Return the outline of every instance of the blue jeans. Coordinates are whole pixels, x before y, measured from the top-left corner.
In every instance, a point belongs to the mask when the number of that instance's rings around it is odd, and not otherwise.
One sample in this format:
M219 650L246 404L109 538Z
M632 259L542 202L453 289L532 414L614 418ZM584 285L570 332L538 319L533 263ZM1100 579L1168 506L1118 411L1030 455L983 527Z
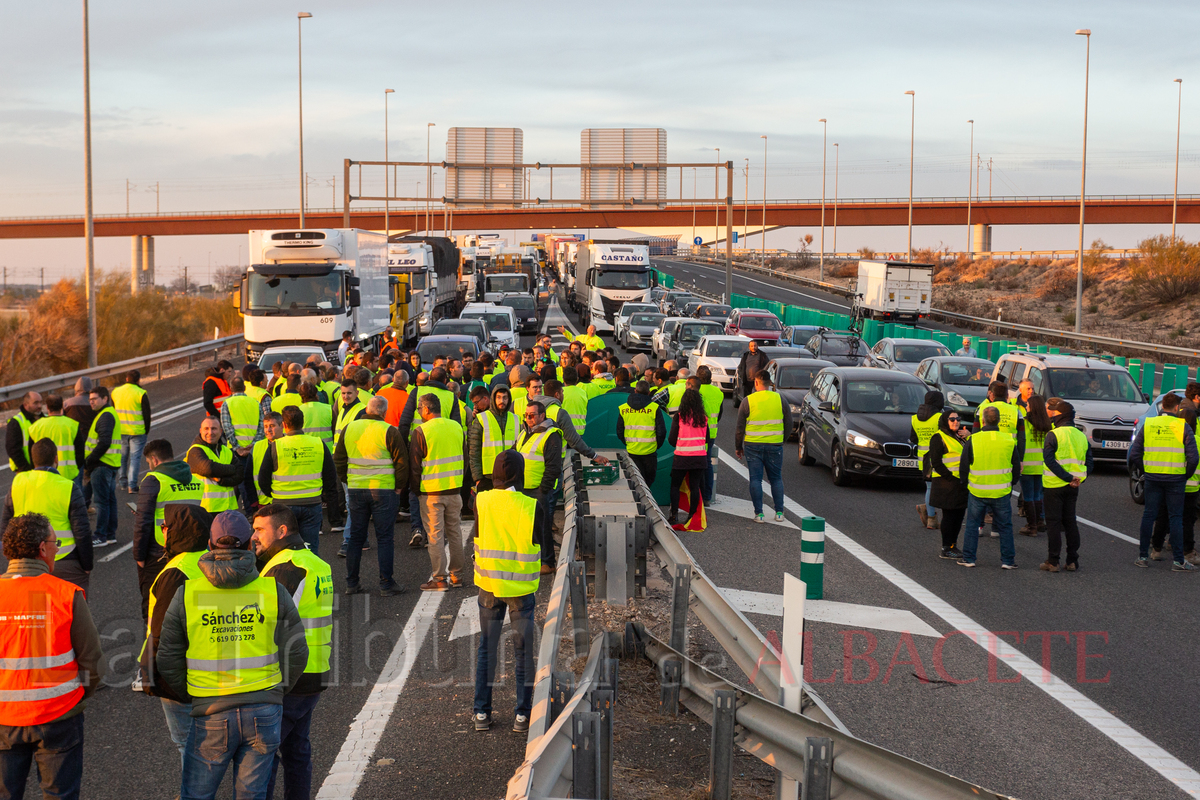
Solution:
M0 796L7 798L23 798L25 791L30 767L35 759L43 797L78 800L80 791L83 768L84 714L80 713L67 719L33 726L0 726Z
M234 796L236 800L265 800L267 787L280 741L282 714L282 706L273 704L252 704L200 717L193 717L187 740L180 796L181 800L213 800L231 762L234 767Z
M312 765L310 731L313 712L321 694L303 695L284 695L280 743L272 768L266 792L266 798L273 798L278 766L283 765L284 800L307 800L311 797Z
M120 488L125 489L131 488L136 491L139 485L141 463L143 451L147 438L146 434L138 435L121 435L121 464L118 484Z
M930 504L931 489L932 481L926 481L925 503L926 507L926 514L931 517L935 516L938 512L938 509Z
M705 504L710 505L712 501L715 489L715 468L714 463L718 456L718 447L714 442L710 447L707 454L708 458L708 463L701 491Z
M97 516L95 533L97 537L115 541L116 536L118 508L116 494L117 469L107 465L101 464L92 471L90 479L94 501L97 508Z
M520 610L513 610L510 617L512 642L514 649L514 663L516 695L516 714L529 716L533 700L533 683L536 671L535 658L534 616L536 604L536 594L530 594L521 598ZM495 598L493 608L478 606L481 631L478 645L475 684L474 713L492 714L492 692L499 658L498 654L504 619L509 607L501 598Z
M1000 498L982 498L973 494L969 495L964 535L963 560L970 563L975 563L980 529L986 513L990 511L993 518L992 528L999 534L1002 563L1008 565L1015 564L1015 545L1013 536L1011 495L1007 493Z
M343 483L343 490L345 494L346 514L343 524L343 545L348 546L350 541L351 521L350 498L349 489L347 485Z
M319 540L322 521L322 506L318 503L314 505L289 506L297 520L299 532L311 552L319 554Z
M359 587L359 572L363 547L367 543L369 522L374 521L379 569L379 583L382 588L392 587L395 583L393 576L394 544L394 529L398 497L392 489L354 489L349 491L348 509L354 526L350 527L350 537L346 561L347 565L347 587Z
M782 444L771 444L744 443L745 460L748 468L750 493L756 515L763 513L763 499L762 480L765 472L770 485L774 506L776 513L783 513L785 495L782 474Z
M1168 518L1169 536L1175 562L1184 562L1183 533L1183 512L1185 496L1185 482L1182 477L1176 480L1163 481L1146 479L1144 483L1145 506L1140 528L1139 555L1142 559L1148 557L1153 534L1154 523L1164 507Z
M1021 493L1023 502L1041 502L1044 498L1042 479L1042 475L1022 475L1020 479Z
M424 535L426 533L420 510L420 506L419 495L410 491L408 495L410 516L410 528L413 533L419 532Z
M160 698L170 737L180 753L181 767L184 759L188 734L191 727L191 703L181 703L164 697Z

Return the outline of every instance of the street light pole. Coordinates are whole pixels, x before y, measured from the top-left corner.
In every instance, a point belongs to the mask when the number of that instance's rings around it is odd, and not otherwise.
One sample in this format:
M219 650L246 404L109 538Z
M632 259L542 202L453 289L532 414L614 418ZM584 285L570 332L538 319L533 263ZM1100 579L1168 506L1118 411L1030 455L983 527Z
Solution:
M1177 117L1177 135L1175 161L1175 169L1171 237L1173 243L1175 241L1176 231L1178 188L1179 158L1181 118L1182 79L1178 78L1173 80L1179 85L1179 93Z
M746 239L748 227L748 201L749 203L748 188L749 159L744 157L745 167L744 177L745 181L744 194L744 216L742 237L743 241Z
M840 161L840 153L839 144L835 142L833 146L835 147L835 188L833 214L833 241L832 246L834 254L838 253L836 244L837 226L838 194L838 184Z
M912 97L912 105L910 127L910 173L909 192L908 215L908 261L912 263L912 234L913 212L913 172L915 137L915 91L909 90L904 93Z
M426 200L425 229L427 235L431 224L430 217L430 196L432 193L432 167L430 163L430 140L431 128L437 124L431 122L427 124L427 157L426 159L427 165Z
M760 266L765 266L765 238L767 226L766 218L767 198L767 151L768 139L767 135L760 135L764 142L763 191L762 218L762 236L760 258Z
M695 247L696 214L697 182L697 175L696 168L692 166L693 172L693 209L692 232L692 243L689 247Z
M299 120L299 168L300 190L299 227L305 227L305 215L306 181L304 169L303 142L303 112L302 89L302 19L311 18L312 14L308 12L298 12L297 16L298 24L298 98Z
M1077 292L1075 314L1075 332L1081 332L1082 328L1083 261L1084 255L1085 192L1086 180L1086 157L1089 75L1090 71L1090 29L1079 29L1075 33L1086 37L1087 42L1085 58L1085 97L1080 198L1080 212L1077 273Z
M96 305L94 271L95 264L94 244L93 193L90 112L90 70L88 0L83 0L83 26L84 122L85 152L85 227L86 249L85 281L87 309L88 345L88 366L95 367L98 363Z
M714 237L713 248L716 248L719 237L719 214L720 210L719 195L719 167L714 169ZM716 163L720 165L720 147L713 148L716 152Z
M968 237L966 251L970 255L972 247L971 210L971 186L973 166L972 164L973 148L973 140L974 120L972 119L967 121L971 125L970 132L970 143L968 165L968 184L967 207L967 233Z
M821 211L820 245L821 251L819 259L819 280L824 281L824 257L825 249L824 242L825 220L826 165L827 153L827 120L823 118L819 120L823 125L823 146L822 169L822 188Z
M388 106L388 95L395 92L393 89L385 89L385 168L384 172L385 184L385 237L390 237L390 192L388 188L388 169L386 164L389 160Z

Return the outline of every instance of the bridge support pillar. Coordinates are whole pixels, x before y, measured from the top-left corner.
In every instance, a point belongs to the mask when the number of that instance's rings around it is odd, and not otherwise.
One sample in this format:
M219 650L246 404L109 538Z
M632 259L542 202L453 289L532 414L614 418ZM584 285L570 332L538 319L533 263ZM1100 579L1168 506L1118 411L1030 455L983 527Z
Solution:
M131 293L135 294L140 291L153 290L155 284L154 273L155 269L154 248L154 237L147 235L133 235L131 239Z
M987 252L991 252L992 248L991 232L991 226L986 224L975 224L973 227L973 243L972 252L976 254Z

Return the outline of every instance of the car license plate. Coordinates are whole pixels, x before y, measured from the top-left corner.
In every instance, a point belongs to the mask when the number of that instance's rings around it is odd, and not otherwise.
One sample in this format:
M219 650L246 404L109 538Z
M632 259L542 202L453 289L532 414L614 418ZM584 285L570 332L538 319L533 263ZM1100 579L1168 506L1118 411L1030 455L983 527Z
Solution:
M911 459L895 458L893 461L893 467L904 468L919 469L920 465L918 459Z
M1127 441L1117 441L1107 440L1102 442L1102 446L1106 449L1111 449L1128 450L1131 446L1131 442Z

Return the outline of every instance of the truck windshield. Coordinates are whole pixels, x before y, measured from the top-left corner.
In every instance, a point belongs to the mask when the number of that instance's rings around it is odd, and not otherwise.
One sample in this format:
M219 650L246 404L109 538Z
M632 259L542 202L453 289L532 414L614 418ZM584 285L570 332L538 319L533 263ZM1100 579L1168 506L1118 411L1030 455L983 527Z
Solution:
M248 311L253 312L299 315L328 312L341 309L345 306L342 274L336 273L320 276L263 275L251 272L248 277Z
M515 275L511 276L487 277L487 292L514 292L529 293L529 288L527 276L521 275Z
M1143 402L1142 395L1128 373L1122 369L1107 369L1103 370L1087 369L1051 368L1047 370L1053 395L1069 400L1096 400L1135 403Z
M417 272L392 272L391 274L399 276L407 276L409 281L409 285L412 291L424 291L427 287L427 273L422 270Z
M597 271L595 278L595 287L603 289L644 289L650 287L650 272L616 271Z

